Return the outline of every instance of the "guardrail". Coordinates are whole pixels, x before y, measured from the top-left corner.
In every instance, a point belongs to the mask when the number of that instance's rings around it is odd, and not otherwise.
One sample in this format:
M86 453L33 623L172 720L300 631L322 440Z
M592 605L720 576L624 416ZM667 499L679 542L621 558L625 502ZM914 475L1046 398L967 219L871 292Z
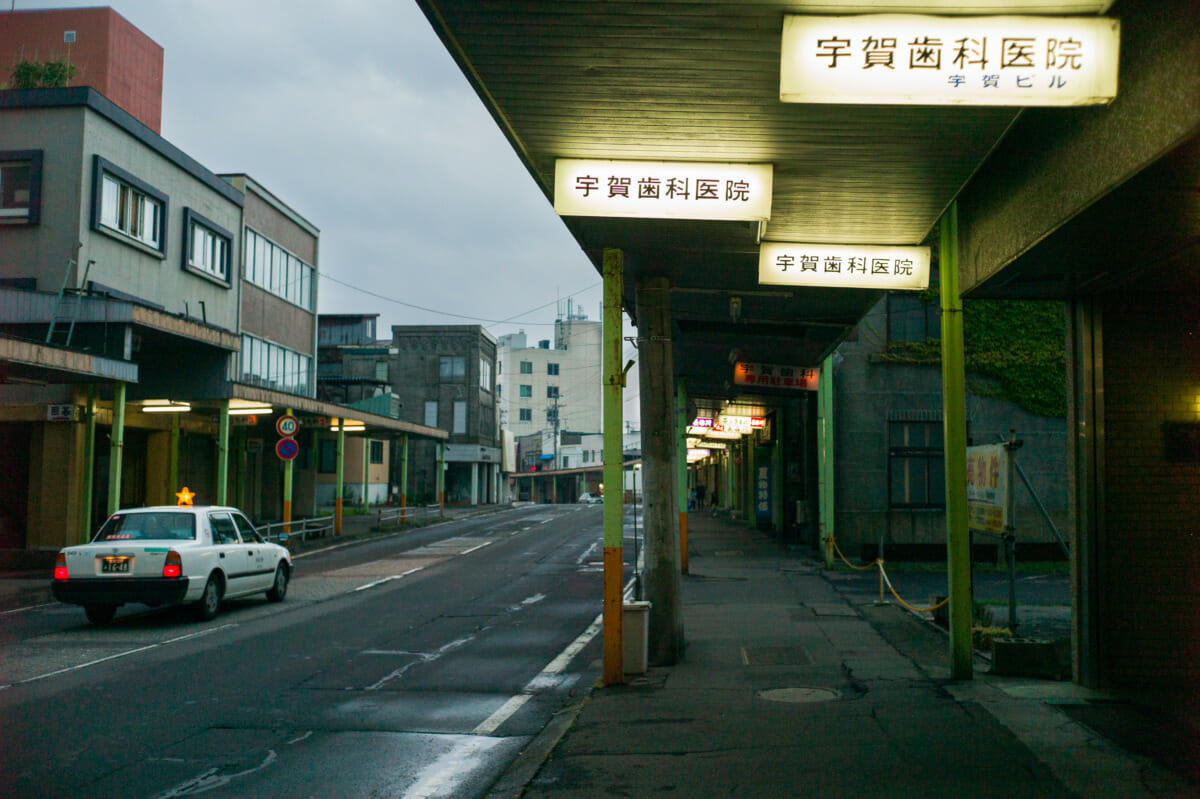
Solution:
M279 522L258 526L258 531L266 540L281 543L294 539L305 541L309 538L320 537L333 534L334 528L334 515L302 519L289 522Z
M379 509L377 517L377 524L381 526L390 523L403 523L417 519L427 518L441 514L441 506L435 503L423 506L388 507Z

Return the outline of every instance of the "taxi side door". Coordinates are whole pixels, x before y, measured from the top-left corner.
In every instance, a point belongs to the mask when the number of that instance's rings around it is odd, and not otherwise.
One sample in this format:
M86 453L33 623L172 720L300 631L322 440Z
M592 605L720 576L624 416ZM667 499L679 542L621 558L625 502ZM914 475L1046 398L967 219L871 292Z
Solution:
M225 573L227 582L225 592L226 597L239 596L250 592L253 588L252 577L252 565L247 552L248 548L242 542L239 536L237 527L229 511L209 511L208 518L218 565Z
M248 580L248 589L268 590L273 585L276 565L275 559L268 553L268 548L252 523L242 514L235 511L231 513L247 555L247 562L250 573Z

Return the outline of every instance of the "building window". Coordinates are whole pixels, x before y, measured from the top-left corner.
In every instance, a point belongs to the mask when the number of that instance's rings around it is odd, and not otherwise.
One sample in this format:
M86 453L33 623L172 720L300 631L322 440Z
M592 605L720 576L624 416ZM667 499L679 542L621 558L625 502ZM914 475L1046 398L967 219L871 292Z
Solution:
M559 363L547 363L547 375L554 376L559 376Z
M491 362L481 357L479 361L479 384L482 389L489 392L492 392L491 367Z
M941 421L889 421L889 506L893 508L945 508L945 479L943 445L943 426Z
M523 398L532 398L532 385L519 385L519 396Z
M335 474L337 470L337 454L336 441L329 439L322 439L319 441L318 464L318 472L324 474Z
M307 310L315 310L313 283L315 275L314 268L248 226L245 230L244 256L245 268L245 278L255 285Z
M305 396L312 396L311 381L312 361L311 357L258 338L243 334L241 342L241 380L247 383Z
M528 361L520 361L520 374L533 374L533 366L532 362Z
M183 252L183 268L187 270L218 281L228 287L230 283L229 274L232 234L189 208L184 208L185 238Z
M40 206L42 159L42 150L23 150L19 151L0 151L0 224L10 224L33 225L38 224L40 216Z
M439 377L442 382L461 382L465 377L465 357L461 356L441 356L439 362Z
M558 408L549 408L546 412L546 419L547 423L552 424L556 424L558 420Z
M547 387L547 398L559 398L559 386L551 385Z
M380 441L372 440L369 443L369 460L371 464L383 464L384 460L384 442Z
M892 293L887 296L888 339L889 343L906 341L917 342L940 339L940 312L937 303L925 300L919 294L907 293Z
M388 378L389 366L387 361L377 361L375 364L375 380L381 382L388 382Z
M453 428L452 432L455 434L465 434L467 425L467 405L465 401L455 401L453 407Z
M426 401L424 409L424 424L428 427L438 427L438 401Z
M166 195L99 156L95 156L95 171L92 227L122 240L136 243L152 250L163 258L168 204Z
M532 409L528 408L520 408L519 411L519 421L524 422L532 422Z

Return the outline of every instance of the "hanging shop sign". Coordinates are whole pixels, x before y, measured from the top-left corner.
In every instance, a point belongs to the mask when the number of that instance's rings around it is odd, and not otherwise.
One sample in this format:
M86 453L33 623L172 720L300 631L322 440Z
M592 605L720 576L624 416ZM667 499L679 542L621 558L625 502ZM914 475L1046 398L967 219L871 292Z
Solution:
M741 435L750 434L753 430L762 428L764 424L764 417L741 416L722 414L712 428L713 432L723 432Z
M766 220L770 218L773 184L772 164L624 161L558 159L556 163L554 207L559 216L575 216L713 220Z
M815 391L818 387L819 369L780 365L737 362L734 367L734 384L766 388L774 388L798 391L802 390Z
M926 247L812 244L763 241L760 247L759 284L882 290L923 290L929 286L930 249Z
M780 97L783 102L890 105L1063 106L1107 104L1117 95L1119 20L1097 17L863 15L833 16L785 16L782 41Z

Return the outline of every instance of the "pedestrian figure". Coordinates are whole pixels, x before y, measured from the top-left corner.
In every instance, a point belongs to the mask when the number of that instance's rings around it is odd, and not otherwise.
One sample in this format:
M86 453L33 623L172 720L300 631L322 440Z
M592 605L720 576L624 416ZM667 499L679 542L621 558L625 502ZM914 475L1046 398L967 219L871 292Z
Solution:
M715 486L710 495L710 504L711 514L714 518L717 514L718 506L718 491Z
M697 493L694 487L689 492L687 504L689 510L696 508Z
M706 490L704 484L697 484L695 488L696 500L696 505L698 509L703 510L705 505L705 498Z

